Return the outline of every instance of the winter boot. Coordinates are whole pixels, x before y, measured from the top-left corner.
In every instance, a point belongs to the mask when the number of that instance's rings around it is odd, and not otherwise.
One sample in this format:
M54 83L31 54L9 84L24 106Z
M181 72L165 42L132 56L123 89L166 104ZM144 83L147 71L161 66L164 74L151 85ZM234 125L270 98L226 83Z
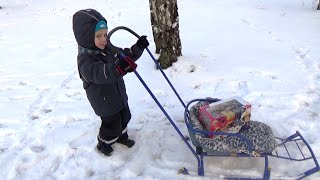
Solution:
M124 145L128 147L129 148L131 148L135 143L135 141L130 139L128 137L126 138L119 138L116 142Z
M97 150L107 156L111 156L113 151L112 146L111 148L111 144L106 144L106 143L102 141L98 138Z

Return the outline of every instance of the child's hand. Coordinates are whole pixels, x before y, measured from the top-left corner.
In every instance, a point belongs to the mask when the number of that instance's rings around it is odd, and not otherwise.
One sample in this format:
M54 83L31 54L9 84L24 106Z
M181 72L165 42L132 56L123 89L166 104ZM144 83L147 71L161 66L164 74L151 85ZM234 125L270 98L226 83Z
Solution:
M136 69L137 65L129 56L124 57L126 58L119 58L118 63L116 67L116 68L121 75L124 75L128 73L128 72L132 72Z
M132 53L130 49L128 48L124 48L123 53L127 56L132 57Z
M137 44L137 45L140 49L144 49L148 47L149 45L149 43L147 39L146 40L147 36L143 35L144 36L141 36L138 40L136 44Z

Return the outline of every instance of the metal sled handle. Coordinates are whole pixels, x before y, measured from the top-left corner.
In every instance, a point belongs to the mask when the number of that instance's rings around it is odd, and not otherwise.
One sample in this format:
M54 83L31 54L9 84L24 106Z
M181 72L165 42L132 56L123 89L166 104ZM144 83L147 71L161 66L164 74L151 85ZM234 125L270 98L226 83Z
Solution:
M140 38L140 36L135 32L129 28L124 26L118 26L110 31L107 36L108 43L112 49L113 49L119 54L123 57L125 57L125 56L122 51L121 53L118 48L119 47L114 46L111 42L111 37L113 34L114 33L119 30L125 30L129 32L135 36L135 37ZM186 106L180 96L177 92L175 88L174 88L172 84L162 69L160 65L153 55L152 54L148 48L146 48L147 51L154 62L166 80L168 84L169 84L171 88L174 92L177 97L184 108L186 107ZM136 72L135 70L134 72Z
M195 151L192 147L188 141L178 128L171 118L157 99L146 84L139 74L135 69L134 72L137 77L143 85L153 99L164 114L170 122L180 136L188 147L192 152L197 159L199 162L200 160ZM137 38L141 37L139 35L127 27L121 26L115 28L110 31L107 37L109 45L112 48L117 49L117 47L113 45L112 44L110 40L111 37L113 33L119 30L125 30L131 33L137 37ZM159 64L154 57L148 48L146 48L149 54L152 58L155 63L173 90L174 92L177 96L184 107L186 107L182 100L173 86L163 71ZM116 50L121 56L125 56L123 53Z

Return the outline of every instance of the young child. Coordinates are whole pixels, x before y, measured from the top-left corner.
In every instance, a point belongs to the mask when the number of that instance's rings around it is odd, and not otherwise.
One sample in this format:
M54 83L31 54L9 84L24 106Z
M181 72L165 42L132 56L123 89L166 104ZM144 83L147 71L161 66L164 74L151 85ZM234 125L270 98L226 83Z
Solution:
M145 36L141 36L135 44L131 48L119 49L116 51L122 51L128 57L124 59L119 57L115 50L110 48L107 43L107 34L108 30L107 21L100 13L93 9L86 9L76 12L73 16L73 29L76 40L78 44L78 52L77 61L79 74L81 79L89 101L96 114L101 117L102 122L99 133L97 137L98 141L97 148L99 151L107 156L110 156L113 150L111 146L114 143L120 143L130 148L136 143L128 138L127 127L131 117L125 85L123 78L126 74L134 71L137 66L135 62L142 54L144 50L149 44Z

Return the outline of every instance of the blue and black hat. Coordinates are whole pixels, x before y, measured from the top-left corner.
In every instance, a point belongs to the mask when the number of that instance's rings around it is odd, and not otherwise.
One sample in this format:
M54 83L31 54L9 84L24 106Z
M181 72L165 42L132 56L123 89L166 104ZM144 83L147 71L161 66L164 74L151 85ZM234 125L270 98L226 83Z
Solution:
M105 20L102 20L98 21L98 22L95 27L95 32L96 32L102 29L108 29L107 22Z
M99 50L99 49L95 44L94 40L95 36L95 32L100 30L102 29L106 29L108 28L107 24L107 20L97 11L93 9L84 9L76 12L73 16L73 29L76 40L79 46L93 50Z

